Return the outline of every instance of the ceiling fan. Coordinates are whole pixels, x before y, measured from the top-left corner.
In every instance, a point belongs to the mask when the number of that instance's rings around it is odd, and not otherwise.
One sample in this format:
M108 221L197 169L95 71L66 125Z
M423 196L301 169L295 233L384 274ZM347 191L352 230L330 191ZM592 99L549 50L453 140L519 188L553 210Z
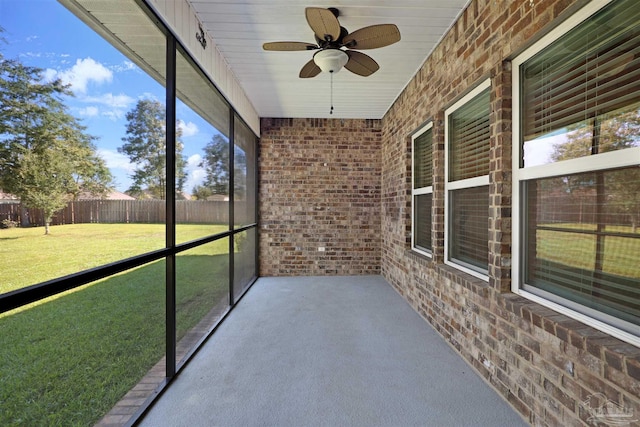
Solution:
M316 44L301 42L287 41L264 43L262 48L267 51L296 51L317 50L312 59L303 66L299 74L299 78L309 78L317 76L321 71L332 73L336 73L343 67L360 76L369 76L378 70L379 66L373 58L356 50L374 49L390 45L400 40L400 32L395 24L384 24L368 26L350 33L345 28L341 26L338 20L339 10L335 8L328 8L306 7L305 12L307 22L315 34Z

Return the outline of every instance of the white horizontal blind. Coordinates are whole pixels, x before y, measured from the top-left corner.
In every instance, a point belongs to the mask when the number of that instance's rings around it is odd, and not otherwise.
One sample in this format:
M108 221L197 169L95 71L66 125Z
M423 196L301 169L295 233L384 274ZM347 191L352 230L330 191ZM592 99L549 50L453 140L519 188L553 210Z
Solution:
M637 0L614 1L611 7L606 8L550 45L523 65L521 71L523 136L525 141L544 135L640 101L640 44L637 39L640 32L640 10Z
M414 245L420 249L424 249L428 251L432 250L431 238L432 214L431 216L432 204L432 193L427 194L422 194L414 196Z
M446 213L445 248L447 254L444 261L480 278L487 279L488 267L488 242L489 188L488 184L490 143L490 81L486 80L445 112L446 134L446 179L445 183Z
M413 243L414 247L429 252L432 250L431 236L432 218L432 188L433 182L432 129L430 128L413 139L413 151L414 155L413 162Z
M432 128L423 133L414 140L414 188L422 188L432 186L433 172L432 141Z
M450 141L449 154L449 182L486 175L489 173L489 143L490 131L489 122L490 118L489 113L490 104L489 99L490 94L488 87L474 98L449 116Z
M450 225L450 257L458 261L481 270L486 271L488 267L488 210L489 186L480 186L452 191L450 203L451 208Z

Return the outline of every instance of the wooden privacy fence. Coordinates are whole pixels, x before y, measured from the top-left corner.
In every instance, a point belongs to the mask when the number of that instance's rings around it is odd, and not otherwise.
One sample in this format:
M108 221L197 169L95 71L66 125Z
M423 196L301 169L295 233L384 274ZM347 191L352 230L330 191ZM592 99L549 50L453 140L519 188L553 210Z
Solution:
M547 194L540 197L536 214L536 220L538 224L553 223L562 223L593 224L597 223L599 217L606 224L611 225L628 226L633 223L632 213L622 211L619 206L614 203L609 202L599 211L597 195L594 191L588 193L568 197L565 193L555 194Z
M51 225L93 223L164 223L166 218L165 201L161 200L82 200L68 203L67 207L56 213L52 219ZM176 202L176 223L208 224L217 223L224 224L229 222L229 202L223 201L201 201L181 200ZM44 219L42 210L36 209L25 209L17 200L8 202L0 202L0 222L6 219L17 222L23 226L44 226ZM236 220L239 213L245 212L245 202L235 202Z

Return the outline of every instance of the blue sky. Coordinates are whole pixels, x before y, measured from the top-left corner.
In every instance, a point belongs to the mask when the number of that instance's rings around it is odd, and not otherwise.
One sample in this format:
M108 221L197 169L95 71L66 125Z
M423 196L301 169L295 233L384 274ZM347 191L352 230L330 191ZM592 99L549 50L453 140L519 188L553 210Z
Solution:
M164 101L164 87L152 79L55 0L0 0L0 26L5 29L2 35L6 43L0 43L0 49L6 58L19 59L23 64L43 68L45 80L57 78L70 85L75 96L64 100L71 114L78 118L90 134L98 138L95 142L100 156L105 160L115 178L115 187L120 191L125 191L131 183L129 176L134 170L127 157L117 152L117 148L123 144L121 138L125 136L126 113L131 110L139 99L148 98ZM201 183L204 173L197 165L201 159L202 148L210 139L215 130L184 104L178 102L178 120L183 132L184 154L188 159L189 178L183 190L189 194L195 184Z

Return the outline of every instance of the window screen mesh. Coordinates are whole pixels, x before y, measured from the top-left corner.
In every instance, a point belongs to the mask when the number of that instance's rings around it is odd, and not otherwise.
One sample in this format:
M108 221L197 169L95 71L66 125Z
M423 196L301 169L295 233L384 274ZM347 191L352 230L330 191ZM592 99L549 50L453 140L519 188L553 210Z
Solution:
M488 264L488 208L489 186L471 188L451 191L450 196L450 233L449 258L457 260L474 267L486 273Z
M526 254L525 283L637 324L640 324L640 167L634 167L615 170L591 172L561 177L534 180L526 183L527 205Z
M489 124L490 118L490 93L488 88L449 116L449 182L481 176L488 175L489 171L490 128Z

